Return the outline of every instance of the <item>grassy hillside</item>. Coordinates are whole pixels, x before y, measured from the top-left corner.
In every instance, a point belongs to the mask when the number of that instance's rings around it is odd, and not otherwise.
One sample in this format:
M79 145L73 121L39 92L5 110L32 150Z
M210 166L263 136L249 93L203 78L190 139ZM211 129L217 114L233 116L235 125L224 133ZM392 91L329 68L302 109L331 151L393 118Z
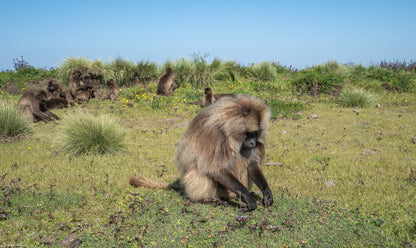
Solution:
M94 99L86 104L52 112L63 118L57 123L35 123L30 134L0 143L0 188L2 195L0 202L0 243L33 246L56 245L72 232L81 240L81 247L95 246L172 247L323 247L403 247L410 247L416 243L416 145L411 141L416 135L416 114L415 73L407 70L395 71L381 67L367 68L358 66L330 63L299 71L265 63L255 67L239 68L239 73L211 77L210 85L215 93L226 92L250 94L262 99L272 108L273 114L267 135L266 160L264 170L275 199L274 206L247 213L238 212L240 202L191 203L180 192L130 187L128 176L140 175L164 182L173 182L177 179L174 155L176 145L200 107L189 103L202 97L204 85L200 79L183 77L181 86L170 98L154 96L157 87L155 79L121 87L119 99L113 102ZM111 154L90 154L75 156L66 153L58 147L66 124L79 113L87 113L94 116L112 116L127 133L125 149ZM0 98L5 102L16 104L23 91L22 86L35 87L41 83L9 79L14 72L0 72L3 84ZM338 96L344 89L360 89L365 98L373 98L371 105L347 105ZM19 91L8 92L12 84L19 84Z

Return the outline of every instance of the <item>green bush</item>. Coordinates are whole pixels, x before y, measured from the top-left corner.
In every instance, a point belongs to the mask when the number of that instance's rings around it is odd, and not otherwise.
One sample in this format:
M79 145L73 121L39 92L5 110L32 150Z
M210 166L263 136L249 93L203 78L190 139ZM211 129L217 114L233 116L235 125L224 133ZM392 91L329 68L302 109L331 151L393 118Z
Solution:
M367 71L367 77L371 79L375 79L383 82L384 88L388 90L402 92L406 92L413 91L415 86L414 82L412 82L412 74L404 71L397 71L397 72L380 67L370 66Z
M63 152L70 155L93 154L98 154L113 153L122 150L126 146L125 141L125 137L127 133L124 129L120 127L117 121L113 117L105 115L99 116L95 116L84 113L78 113L78 114L67 117L63 126L63 130L61 135L57 141Z
M11 137L15 136L22 135L32 132L32 124L28 120L24 118L21 112L10 102L2 101L0 104L0 137Z
M342 83L344 82L344 77L338 73L338 67L334 62L330 62L323 66L321 65L296 72L294 80L292 85L300 92L303 93L307 92L312 95L316 96L322 93L327 94L336 94L339 88L342 87Z
M361 89L349 88L344 88L341 93L337 100L338 104L339 104L344 107L366 107L373 106L377 100L375 96L372 94Z

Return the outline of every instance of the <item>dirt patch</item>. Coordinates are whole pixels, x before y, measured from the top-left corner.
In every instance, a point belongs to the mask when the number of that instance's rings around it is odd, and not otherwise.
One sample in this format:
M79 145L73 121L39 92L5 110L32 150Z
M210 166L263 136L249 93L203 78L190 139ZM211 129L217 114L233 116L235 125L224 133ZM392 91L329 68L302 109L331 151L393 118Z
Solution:
M19 86L16 82L10 82L6 83L2 88L1 86L1 90L9 94L13 95L17 95L22 94L25 90L34 89L46 89L49 79L45 79L47 80L36 81L38 82L28 82L24 84L24 87L23 87Z

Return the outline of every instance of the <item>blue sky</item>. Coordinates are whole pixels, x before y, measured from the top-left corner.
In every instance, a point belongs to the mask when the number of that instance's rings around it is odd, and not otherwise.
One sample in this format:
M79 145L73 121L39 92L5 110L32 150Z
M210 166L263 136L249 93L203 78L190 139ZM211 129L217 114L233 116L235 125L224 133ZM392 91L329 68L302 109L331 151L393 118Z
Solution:
M283 65L296 67L300 69L333 60L343 63L351 62L367 66L385 60L416 60L416 34L415 30L416 16L416 1L412 0L382 1L358 1L354 0L342 1L261 1L229 1L225 0L199 1L127 1L85 0L77 1L21 0L19 1L3 1L0 5L0 70L13 69L13 59L22 56L33 66L42 68L56 67L60 65L69 57L85 57L92 60L99 59L108 62L118 57L136 62L146 60L162 64L168 60L183 58L190 59L192 53L209 54L208 59L218 58L222 60L231 60L244 65L266 61L278 62Z

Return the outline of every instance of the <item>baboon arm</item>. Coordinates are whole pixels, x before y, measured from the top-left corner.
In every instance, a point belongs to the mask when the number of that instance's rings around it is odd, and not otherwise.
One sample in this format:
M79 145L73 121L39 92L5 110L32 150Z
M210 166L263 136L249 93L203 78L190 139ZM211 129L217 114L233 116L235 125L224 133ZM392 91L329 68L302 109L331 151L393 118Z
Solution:
M255 199L250 195L250 193L246 187L234 176L228 171L224 171L223 173L212 176L213 179L218 182L222 185L235 193L240 196L241 196L242 199L247 205L245 210L250 211L254 210L258 207L257 206Z
M264 198L262 202L265 207L271 206L273 203L273 198L271 190L263 173L261 169L258 165L253 163L248 166L248 173L249 177L259 188L262 191Z
M55 118L56 120L60 120L60 118L56 115L49 111L45 111L44 113L49 116L51 116Z
M38 111L40 112L35 112L37 111L33 112L33 116L34 116L40 119L41 120L46 120L44 119L51 121L53 121L53 119L49 117L50 116L43 114L45 113Z

